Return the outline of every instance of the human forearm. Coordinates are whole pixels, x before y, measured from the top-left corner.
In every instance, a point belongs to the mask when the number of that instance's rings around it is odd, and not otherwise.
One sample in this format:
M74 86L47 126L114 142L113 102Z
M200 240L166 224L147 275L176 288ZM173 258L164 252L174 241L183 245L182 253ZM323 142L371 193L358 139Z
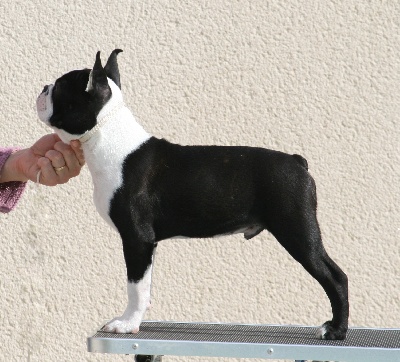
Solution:
M3 165L0 171L0 183L3 183L13 181L20 181L24 182L28 181L28 177L24 173L20 166L22 156L23 158L26 150L17 150L12 152Z
M17 149L13 148L4 148L0 147L0 212L5 213L10 212L15 206L22 195L25 188L26 182L12 181L11 180L22 178L17 173L12 171L10 168L16 161L19 155ZM14 157L13 154L17 154ZM6 167L4 170L4 165Z

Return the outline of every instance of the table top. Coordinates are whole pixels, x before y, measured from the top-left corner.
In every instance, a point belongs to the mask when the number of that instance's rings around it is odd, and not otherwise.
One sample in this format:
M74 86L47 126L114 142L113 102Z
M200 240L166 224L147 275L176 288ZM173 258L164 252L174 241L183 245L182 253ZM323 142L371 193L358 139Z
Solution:
M380 358L392 358L387 361L400 361L400 329L350 328L344 341L332 341L320 340L316 338L317 327L284 325L266 325L211 323L199 323L156 321L145 321L141 324L140 331L136 334L117 334L98 331L88 338L88 350L92 352L112 353L178 355L186 355L245 358L293 358L291 357L280 357L286 350L291 355L297 353L295 359L326 359L328 355L337 361L341 361L338 357L344 354L344 361L360 361L367 362L369 357L377 358L377 352ZM308 358L302 358L303 354L307 354ZM321 357L313 357L316 353Z

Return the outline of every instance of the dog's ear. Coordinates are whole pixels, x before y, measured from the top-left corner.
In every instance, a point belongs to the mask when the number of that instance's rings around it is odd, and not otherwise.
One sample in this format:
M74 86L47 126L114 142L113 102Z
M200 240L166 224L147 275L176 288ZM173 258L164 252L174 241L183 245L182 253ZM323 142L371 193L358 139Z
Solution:
M104 68L106 73L109 78L113 80L116 85L121 89L120 76L117 59L117 55L123 51L120 49L115 49L111 54L109 57L105 67Z
M95 101L100 103L100 105L104 105L111 97L112 94L111 89L108 84L106 72L102 65L100 55L100 51L98 51L96 55L96 60L89 79L88 90L89 94L93 97Z
M76 80L78 84L79 88L84 90L87 88L91 71L91 70L86 68L81 71L77 72L76 76Z

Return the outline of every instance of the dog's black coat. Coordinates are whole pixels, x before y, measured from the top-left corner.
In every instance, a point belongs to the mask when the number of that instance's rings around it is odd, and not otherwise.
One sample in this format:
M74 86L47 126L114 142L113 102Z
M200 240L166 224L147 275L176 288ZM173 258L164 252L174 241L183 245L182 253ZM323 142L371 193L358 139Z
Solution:
M140 280L151 261L154 246L148 244L176 236L195 237L201 238L230 233L254 225L259 226L255 229L256 235L264 229L269 230L285 248L324 288L331 301L335 318L332 323L332 338L343 339L347 329L347 277L328 256L322 244L316 216L317 199L314 181L307 170L307 162L303 157L261 148L212 146L183 146L153 137L127 158L123 170L124 185L116 192L111 204L110 215L124 241L124 251L129 279L133 281Z
M346 336L349 309L346 275L328 256L323 246L316 215L317 203L315 184L307 169L307 161L301 156L287 154L262 148L217 146L182 146L152 137L125 158L122 171L123 183L111 199L109 215L121 235L129 282L139 282L150 264L155 247L160 240L178 236L203 238L240 231L249 239L265 229L272 233L282 245L323 287L331 302L333 319L324 325L326 339L342 339ZM72 99L55 99L58 108L54 113L50 123L73 134L78 134L92 127L98 113L109 98L107 75L120 87L120 80L116 56L119 51L114 51L103 70L98 55L93 71L93 91L84 92L89 76L88 70L68 73L56 82L56 86L67 87L67 92ZM74 104L75 113L70 109L69 102Z
M305 202L315 203L315 187L312 179L306 171L307 162L299 155L290 155L261 148L209 146L182 146L152 137L136 151L129 155L124 163L123 174L124 184L116 193L111 203L110 212L111 218L121 234L133 237L132 232L136 229L135 239L153 243L176 236L203 238L232 233L249 225L257 225L256 235L265 228L272 231L277 210L281 208L283 213L289 214L297 210L306 211L305 205L297 205L301 198L294 198L289 195L302 194L304 188L310 189L311 200ZM127 275L130 280L137 281L142 278L151 254L146 259L130 263L135 267ZM280 177L287 177L286 189L291 182L291 194L281 192ZM283 221L278 219L275 226L278 230L287 226L278 224Z
M284 219L295 213L299 216L306 218L308 209L315 210L316 204L315 185L306 168L306 161L299 155L290 155L262 148L211 146L182 146L152 137L136 151L128 156L123 167L124 184L116 193L111 205L110 215L114 223L119 223L128 207L131 211L130 217L143 227L143 241L154 242L178 236L202 238L231 233L250 225L259 225L261 230L285 229ZM121 227L131 231L136 227L127 221ZM145 219L148 226L146 227L136 218Z

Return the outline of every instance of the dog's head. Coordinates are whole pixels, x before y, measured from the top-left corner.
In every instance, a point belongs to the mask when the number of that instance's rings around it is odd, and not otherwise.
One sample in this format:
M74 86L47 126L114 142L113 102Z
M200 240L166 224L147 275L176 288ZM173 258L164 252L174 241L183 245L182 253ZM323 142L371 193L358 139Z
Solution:
M46 85L37 99L37 110L39 119L54 129L64 142L68 142L73 139L77 139L85 133L97 125L97 116L106 105L112 107L112 104L122 101L120 77L117 60L117 56L122 50L116 48L111 54L104 68L103 68L100 57L100 52L97 53L95 63L92 70L88 69L75 70L65 74L56 80L54 84Z

